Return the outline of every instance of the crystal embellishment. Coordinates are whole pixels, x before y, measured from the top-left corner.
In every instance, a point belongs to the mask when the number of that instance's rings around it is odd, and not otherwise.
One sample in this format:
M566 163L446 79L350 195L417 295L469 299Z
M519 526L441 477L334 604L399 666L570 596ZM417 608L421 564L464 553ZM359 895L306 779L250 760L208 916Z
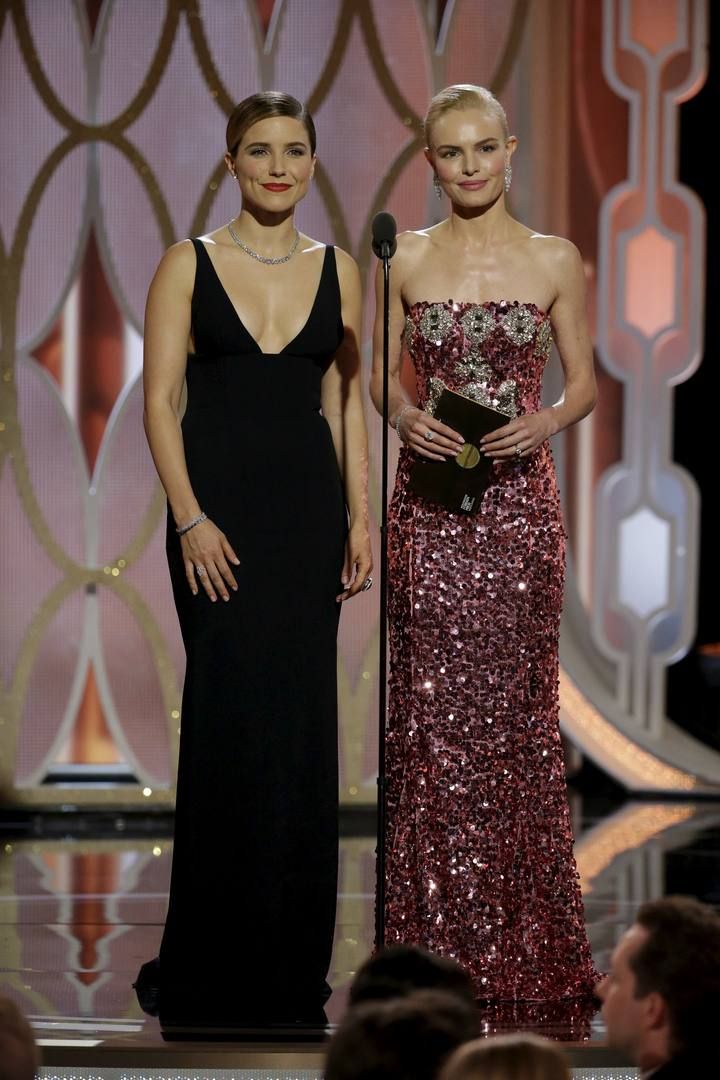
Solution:
M524 346L532 342L535 332L535 319L528 307L514 306L498 320L508 338L518 346Z
M441 345L455 327L455 321L451 313L442 304L435 304L428 307L419 321L419 328L425 338L437 345Z
M552 328L549 318L545 318L538 330L536 340L536 353L545 357L549 357L552 341Z
M491 312L481 306L475 306L464 314L460 321L466 338L472 347L475 348L483 343L495 327L495 321Z

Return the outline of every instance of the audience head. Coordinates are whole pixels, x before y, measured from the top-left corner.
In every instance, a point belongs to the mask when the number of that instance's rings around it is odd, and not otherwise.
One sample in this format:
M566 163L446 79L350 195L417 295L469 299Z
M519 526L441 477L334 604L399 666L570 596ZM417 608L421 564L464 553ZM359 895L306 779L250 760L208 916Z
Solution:
M440 1074L440 1080L569 1080L571 1076L566 1058L561 1049L545 1039L529 1034L514 1034L474 1040L458 1048L447 1061Z
M39 1057L32 1030L29 1024L13 1001L0 995L0 1080L34 1080L39 1063Z
M456 961L435 955L419 947L411 945L395 945L384 948L365 962L358 970L349 991L349 1003L353 1006L361 1002L384 1000L404 996L420 989L436 989L455 994L471 1004L475 1001L473 985L469 975Z
M434 1080L443 1063L456 1047L478 1034L478 1018L475 1006L453 994L438 990L420 990L405 996L383 1001L368 1001L349 1008L330 1043L326 1065L325 1080L419 1080Z
M714 1036L714 1024L720 1009L720 916L710 907L691 898L669 897L641 905L634 923L624 935L613 952L609 974L598 986L609 1044L624 1051L636 1065L645 1070L658 1067L678 1054L691 1050L700 1054Z

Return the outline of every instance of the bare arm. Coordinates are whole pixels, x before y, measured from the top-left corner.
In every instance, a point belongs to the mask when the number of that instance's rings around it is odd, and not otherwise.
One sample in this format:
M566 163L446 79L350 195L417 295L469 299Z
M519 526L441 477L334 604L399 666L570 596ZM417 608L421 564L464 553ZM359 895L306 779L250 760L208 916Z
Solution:
M555 285L556 296L551 309L552 326L564 373L564 390L561 399L551 407L516 419L482 439L482 445L488 457L503 459L516 455L519 447L521 454L527 454L556 433L578 422L595 407L596 387L591 340L587 321L585 277L581 257L574 245L567 241L554 238L546 256L546 265Z
M191 300L195 269L195 255L190 244L184 241L168 250L161 261L150 286L145 315L143 380L144 386L144 426L155 465L177 526L181 526L199 515L201 510L189 478L178 412L185 376L191 317ZM217 593L228 600L227 586L238 588L227 561L239 562L228 541L211 521L204 521L177 540L182 549L188 582L193 593L198 593L197 568L201 567L200 580L213 601Z
M155 466L168 498L175 523L180 526L200 514L200 507L191 486L186 463L178 413L186 369L187 344L190 332L190 305L195 266L195 256L191 246L185 242L173 247L163 256L150 287L145 312L143 382L144 388L144 426Z
M372 568L368 524L368 455L367 434L362 403L360 346L361 328L361 287L358 269L353 259L343 251L335 249L342 302L343 340L322 382L321 395L323 414L330 428L343 481L350 522L347 557L342 582L350 586L338 599L345 599L361 589Z
M402 297L403 280L413 260L413 247L418 239L412 234L403 234L398 240L398 248L391 265L389 296L389 330L388 413L389 423L395 428L403 442L420 455L435 460L442 460L446 457L456 455L463 444L462 436L417 407L409 398L401 383L405 313ZM370 387L371 398L378 412L382 414L383 380L383 347L384 281L382 263L378 263L376 278L376 305L373 340L373 364ZM432 440L426 439L429 432Z

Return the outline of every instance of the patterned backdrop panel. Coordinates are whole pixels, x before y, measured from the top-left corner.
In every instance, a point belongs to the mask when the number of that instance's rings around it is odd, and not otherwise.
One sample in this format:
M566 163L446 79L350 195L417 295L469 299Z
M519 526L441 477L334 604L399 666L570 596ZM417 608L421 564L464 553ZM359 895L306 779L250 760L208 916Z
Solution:
M684 313L682 297L699 293L702 251L694 199L676 184L673 126L678 105L701 84L706 4L622 0L494 3L488 0L120 0L0 0L0 336L0 590L0 796L26 804L172 803L184 660L163 556L165 504L143 436L141 377L143 307L152 272L167 245L227 222L238 211L237 196L223 165L225 119L237 100L256 90L281 87L309 102L320 136L315 181L298 214L303 231L344 247L357 258L368 290L363 357L369 371L374 262L369 245L370 222L379 209L390 209L402 229L435 223L448 209L432 192L420 121L432 93L453 81L488 84L503 100L518 140L510 209L542 231L568 234L582 242L591 287L591 314L602 304L601 358L608 400L619 403L598 431L592 418L556 447L572 547L563 663L563 721L568 735L630 786L686 788L719 782L720 760L677 736L658 708L665 668L686 640L693 613L691 572L697 543L694 487L668 464L655 470L655 503L647 502L654 482L637 447L623 444L623 387L626 416L641 416L633 388L647 387L641 421L667 451L670 385L690 375L697 356L697 310ZM375 800L378 616L376 591L347 606L341 623L339 661L342 799L349 804ZM666 595L662 633L625 578L642 550L644 524L658 533L660 570L676 581L679 563L667 536L684 519L682 590ZM627 163L619 160L616 125L599 122L610 81L616 104L642 92L647 130L662 116L645 140L636 121L627 132ZM367 400L372 459L372 530L378 544L380 420ZM655 176L636 167L649 138L665 154ZM650 265L660 276L651 296L632 285ZM665 54L686 61L657 80ZM608 430L618 447L608 461Z

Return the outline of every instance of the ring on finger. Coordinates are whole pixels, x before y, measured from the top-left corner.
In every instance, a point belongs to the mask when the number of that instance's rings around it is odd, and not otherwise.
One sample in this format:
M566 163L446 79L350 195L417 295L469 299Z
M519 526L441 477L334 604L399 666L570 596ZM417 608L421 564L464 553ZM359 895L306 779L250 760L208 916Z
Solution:
M206 569L204 565L200 564L195 567L196 573L198 578L202 578L206 573Z
M426 441L431 442L434 440L434 434L432 430L428 429L423 436Z
M373 580L371 576L368 576L363 583L361 587L361 591L366 591L370 589L373 584Z
M522 455L523 451L520 445L521 444L516 444L515 449L515 453L517 457L523 456Z

